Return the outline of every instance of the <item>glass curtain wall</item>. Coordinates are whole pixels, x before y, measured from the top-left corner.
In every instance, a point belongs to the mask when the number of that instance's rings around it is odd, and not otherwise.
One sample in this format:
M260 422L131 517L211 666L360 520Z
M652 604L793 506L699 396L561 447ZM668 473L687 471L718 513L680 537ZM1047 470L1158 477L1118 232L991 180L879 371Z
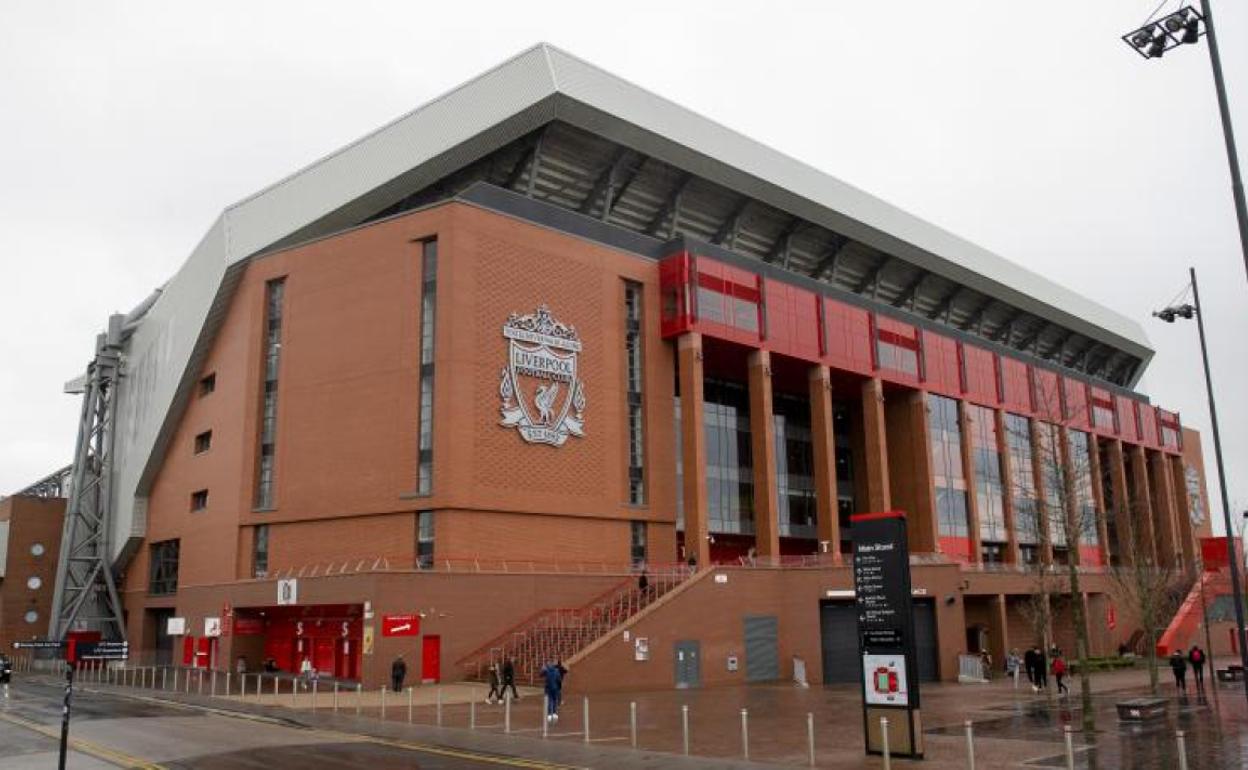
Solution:
M958 402L953 399L929 394L928 409L932 470L935 487L938 530L941 537L969 538L969 516L967 498L967 485L964 471L961 444L961 432L958 414Z
M1038 559L1039 524L1030 423L1027 417L1006 413L1005 418L1006 445L1009 453L1011 466L1010 481L1010 492L1013 505L1016 537L1020 550L1020 558L1023 563L1033 563Z
M1093 487L1091 452L1089 436L1084 431L1068 430L1070 465L1069 471L1072 475L1075 495L1075 517L1080 545L1099 546L1099 537Z
M1065 507L1066 498L1064 468L1062 462L1060 428L1053 423L1039 422L1040 470L1043 484L1045 516L1051 545L1053 549L1055 562L1063 563L1066 557L1068 546L1065 521L1066 514Z
M754 498L748 392L743 384L707 379L704 383L704 425L707 463L708 528L710 532L749 535L754 534Z
M1002 469L1001 444L994 410L966 402L970 427L975 480L974 485L982 553L984 561L1000 561L1008 538L1004 512L1004 489Z
M810 424L809 400L777 394L773 397L773 421L774 425L779 534L783 537L806 538L816 538L816 506L813 459L813 447Z

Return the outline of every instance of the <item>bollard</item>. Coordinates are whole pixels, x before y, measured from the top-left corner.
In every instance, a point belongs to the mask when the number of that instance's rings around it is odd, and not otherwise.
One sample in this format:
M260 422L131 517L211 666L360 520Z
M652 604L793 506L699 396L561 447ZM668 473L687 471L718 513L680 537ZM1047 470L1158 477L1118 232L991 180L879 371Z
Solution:
M168 668L164 667L162 670L162 677L161 690L168 690Z
M273 688L274 702L276 706L277 697L279 693L279 680L276 673L273 678Z
M550 707L551 700L549 695L543 695L543 702L542 725L541 727L543 740L548 736L548 734Z
M1075 766L1074 761L1073 738L1073 728L1069 725L1065 725L1063 728L1065 748L1066 762L1067 770L1073 770Z
M202 696L203 692L203 684L204 673L202 669L197 669L197 694Z
M217 673L215 669L210 672L210 697L216 698L217 679L216 679Z
M332 710L334 714L337 714L339 705L339 685L336 679L333 683Z
M386 689L384 686L380 688L380 718L383 722L385 720L386 704Z
M414 688L410 685L407 689L407 720L410 725L413 721L413 696Z
M470 730L475 730L476 726L475 704L475 700L470 700L469 727Z
M228 697L230 696L231 686L231 672L227 671L225 673L225 696Z
M356 693L355 710L355 714L358 718L361 713L362 689L362 683L357 683Z
M816 767L816 761L814 731L814 724L813 713L808 712L806 716L807 735L808 743L808 758L810 767Z
M630 740L632 748L636 749L638 744L637 735L637 705L635 701L630 703Z
M504 732L509 734L511 731L511 700L510 696L504 696Z
M1179 770L1188 770L1188 766L1185 747L1185 734L1183 730L1176 730L1177 753L1179 764Z
M590 742L589 702L586 695L583 699L583 742L588 743Z
M317 700L319 680L315 679L312 681L311 704L311 708L314 714L317 707Z
M174 671L174 678L172 690L177 693L178 687L179 669L175 668Z
M291 709L295 708L297 704L296 700L298 691L300 688L301 680L292 677L291 694Z
M973 722L969 720L964 721L966 742L967 752L967 766L968 770L975 770L975 756L973 738Z
M245 700L246 692L246 687L247 675L244 673L240 673L240 701Z
M748 710L744 708L740 709L741 725L741 735L743 758L748 761L749 757L748 721Z
M185 687L185 693L190 695L191 689L191 671L192 670L188 669L186 674L184 683Z
M885 717L880 718L882 742L882 767L886 770L891 770L891 763L888 728L889 720Z
M688 756L690 752L689 716L689 709L688 705L682 705L682 722L683 744L683 751L684 755Z
M150 689L155 689L155 683L156 677L155 668L153 667L149 669L151 675L150 678L150 684L146 686Z
M442 689L439 687L436 691L436 725L441 728L443 723L442 693Z

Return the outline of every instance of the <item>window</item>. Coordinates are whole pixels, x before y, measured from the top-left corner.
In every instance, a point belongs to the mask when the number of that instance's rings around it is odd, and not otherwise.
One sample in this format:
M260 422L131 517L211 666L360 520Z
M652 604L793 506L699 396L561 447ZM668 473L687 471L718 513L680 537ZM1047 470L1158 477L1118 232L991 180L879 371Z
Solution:
M1007 540L1004 513L1004 489L1001 458L1001 448L994 410L966 402L963 407L967 410L974 466L974 491L977 508L981 541L985 543L1001 543Z
M644 565L647 555L647 531L646 522L642 521L632 521L630 524L630 560L633 567Z
M195 436L194 443L194 450L195 454L200 454L207 451L211 447L212 433L210 429Z
M215 392L216 378L215 372L207 375L199 380L198 394L201 398Z
M254 527L252 562L252 574L254 578L264 578L268 577L269 557L269 525L264 524Z
M1095 396L1092 397L1093 417L1093 425L1098 428L1109 430L1113 430L1115 426L1115 414L1112 401L1108 399Z
M760 293L756 285L747 285L706 273L699 273L698 278L697 295L697 311L699 320L711 322L735 328L746 332L757 333L759 328Z
M894 324L887 319L881 319L877 322L876 343L878 368L904 373L915 377L919 376L919 344L917 331L911 327L897 325L902 331L892 328Z
M635 282L625 282L625 345L627 420L629 503L640 506L645 503L644 455L645 440L643 398L642 287Z
M1000 543L981 543L981 561L984 563L1000 563L1004 561L1004 545Z
M1067 535L1065 475L1067 471L1062 462L1060 427L1054 424L1045 422L1039 422L1040 476L1043 483L1045 516L1051 545L1055 550L1054 559L1058 560L1061 556L1055 551L1068 547Z
M255 507L263 511L275 507L274 480L278 394L278 380L282 342L282 332L284 289L285 278L273 280L266 282L264 356L263 360L264 378L262 393L256 487L254 499Z
M417 525L417 565L419 569L432 569L434 565L434 540L435 536L433 511L422 511L417 514L418 518Z
M179 539L155 542L150 545L149 594L157 596L175 594L177 590L178 579Z
M810 426L809 400L776 394L773 400L773 423L777 492L779 535L785 537L815 538L817 508L814 484L813 445Z
M28 624L32 624L36 623L39 619L39 615L37 611L33 610L29 610L25 612L23 617L24 621Z
M42 543L36 542L31 545L30 550L31 555L35 557L41 557L45 552L45 547Z
M433 477L433 407L436 307L437 241L433 239L422 242L421 269L422 282L421 291L421 304L420 393L419 404L417 494L427 495L431 493Z
M36 590L40 589L42 585L42 581L40 577L36 576L30 576L27 581L27 586L29 590Z
M940 537L969 538L969 515L967 497L967 487L962 458L961 433L957 400L929 394L928 410L932 468L936 497L936 512Z
M206 510L208 503L208 489L193 492L191 496L191 512Z
M709 379L704 379L704 399L703 428L705 432L708 528L710 532L749 535L754 534L752 447L749 420L749 399L745 387L738 383Z
M1080 544L1094 546L1099 543L1096 508L1094 499L1090 440L1087 433L1071 429L1068 433L1070 464L1069 471L1073 477L1075 498L1074 503L1076 528L1079 532L1078 536Z
M852 438L851 412L855 407L850 402L833 401L833 429L835 444L835 457L837 504L840 540L839 548L842 553L852 553L852 524L851 517L856 511L855 499ZM830 544L829 548L838 549L838 544Z
M1006 413L1005 417L1006 441L1010 459L1010 491L1014 512L1014 524L1018 543L1025 545L1039 544L1039 527L1030 425L1028 418L1018 415Z

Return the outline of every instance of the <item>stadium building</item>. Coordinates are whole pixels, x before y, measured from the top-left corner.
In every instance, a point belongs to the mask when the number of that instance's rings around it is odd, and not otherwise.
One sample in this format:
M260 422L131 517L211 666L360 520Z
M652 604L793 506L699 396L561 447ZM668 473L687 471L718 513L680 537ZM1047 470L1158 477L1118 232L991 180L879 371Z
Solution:
M540 655L558 654L577 668L579 688L688 686L789 677L795 655L815 682L855 679L851 514L898 509L907 513L922 676L956 680L959 654L1031 644L1030 597L1045 565L1078 564L1091 618L1093 653L1111 651L1138 629L1108 601L1108 567L1144 558L1186 568L1199 563L1207 509L1198 436L1133 388L1154 354L1139 324L863 192L550 46L539 45L223 211L176 275L131 313L112 317L85 376L71 385L85 400L50 630L55 636L87 625L128 637L141 660L232 669L240 655L253 672L269 657L290 672L306 657L324 674L378 685L399 653L425 682L472 676L493 657L515 656L524 674ZM1052 638L1073 650L1069 607L1056 602ZM651 585L636 588L642 564Z

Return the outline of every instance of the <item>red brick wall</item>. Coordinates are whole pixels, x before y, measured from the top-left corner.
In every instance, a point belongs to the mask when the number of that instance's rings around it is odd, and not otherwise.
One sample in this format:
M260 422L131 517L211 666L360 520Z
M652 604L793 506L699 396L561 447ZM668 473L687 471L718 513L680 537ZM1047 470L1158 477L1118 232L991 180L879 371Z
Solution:
M29 497L10 497L0 502L0 521L9 521L9 533L5 575L0 581L0 649L9 652L13 641L36 637L45 638L47 634L64 518L66 500ZM36 542L44 545L44 554L35 557L30 550ZM32 577L39 577L41 587L32 591L26 583ZM24 618L28 610L34 610L38 617L34 624L27 623Z

